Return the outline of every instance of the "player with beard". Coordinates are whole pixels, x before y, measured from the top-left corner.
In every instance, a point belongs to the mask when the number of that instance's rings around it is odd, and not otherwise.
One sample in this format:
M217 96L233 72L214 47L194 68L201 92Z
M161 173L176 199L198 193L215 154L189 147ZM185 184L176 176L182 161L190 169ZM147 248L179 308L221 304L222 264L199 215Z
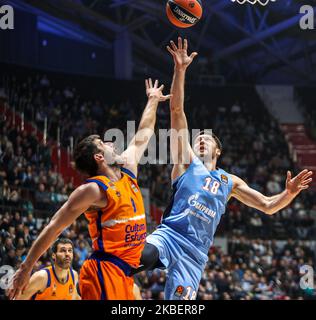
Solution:
M186 70L198 53L187 54L188 42L178 37L178 46L171 40L171 46L167 48L173 58L175 64L173 80L171 90L172 97L170 102L171 122L171 155L174 165L171 174L173 192L171 200L163 215L162 222L154 232L147 237L141 260L142 265L136 272L146 269L158 267L168 269L165 287L165 300L191 300L196 298L200 280L208 259L208 252L213 242L215 232L222 216L225 212L228 201L232 196L246 205L271 215L288 206L301 191L307 189L312 180L312 171L304 170L293 179L289 170L287 175L285 190L279 194L268 197L248 186L244 180L217 167L218 160L223 150L220 140L211 132L204 131L194 139L193 148L189 145L187 120L184 110L184 90Z
M56 240L51 249L52 255L51 257L52 261L52 265L34 273L30 279L29 283L18 300L79 300L81 299L77 291L78 273L71 267L73 259L73 244L71 240L64 238Z
M138 164L148 146L149 141L154 132L158 102L169 100L170 95L164 96L162 92L164 86L158 86L158 80L153 84L151 78L145 82L148 101L142 116L137 133L121 155L117 154L114 144L108 141L102 141L99 136L93 135L86 138L77 145L74 151L74 158L77 170L85 174L89 177L84 184L79 187L70 195L68 200L57 212L33 244L25 260L12 279L12 285L8 293L10 299L18 298L28 282L33 267L36 262L65 228L72 224L83 212L89 222L89 233L92 241L93 253L84 263L80 271L79 287L82 300L134 300L134 281L130 270L139 266L141 253L145 242L146 234L146 221L145 210L140 189L137 182L137 170Z

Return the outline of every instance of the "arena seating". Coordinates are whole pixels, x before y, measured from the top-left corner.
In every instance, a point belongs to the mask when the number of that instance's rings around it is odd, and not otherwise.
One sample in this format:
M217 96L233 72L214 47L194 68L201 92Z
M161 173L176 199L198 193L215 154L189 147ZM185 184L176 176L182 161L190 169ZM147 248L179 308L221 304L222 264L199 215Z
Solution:
M7 118L1 118L0 146L0 265L9 264L18 267L34 240L55 211L68 197L78 180L71 168L70 160L71 147L70 136L75 143L88 134L97 133L103 136L104 130L115 127L126 129L126 120L139 119L145 102L143 83L72 77L58 74L43 73L32 70L6 67L4 76L0 81L0 107L8 106ZM303 194L289 207L277 214L269 217L234 200L230 201L216 235L229 239L228 252L224 253L219 247L213 247L210 252L210 259L200 287L198 299L280 299L313 297L312 293L302 292L298 287L298 266L308 262L315 262L315 257L309 246L300 241L314 238L316 213L315 192L309 190ZM224 169L245 179L251 186L268 195L283 191L287 169L298 172L289 155L287 143L276 121L267 113L253 87L221 87L217 88L186 86L186 109L190 127L200 129L213 129L222 141L224 148L219 165ZM145 165L140 168L139 185L150 189L153 218L158 222L170 196L170 165ZM65 235L75 241L76 251L74 266L77 271L90 250L85 219L83 218L64 231ZM164 272L155 270L154 272L144 272L136 278L141 285L144 299L163 299ZM167 105L159 108L157 128L169 128L169 111ZM58 153L57 132L59 134L64 170L58 163ZM93 92L85 92L84 87L87 82L95 84ZM38 264L36 268L49 263L47 253ZM46 118L47 120L47 142L42 141ZM286 244L274 241L293 239ZM30 131L22 130L22 122L24 127L33 127ZM281 278L283 285L278 287Z

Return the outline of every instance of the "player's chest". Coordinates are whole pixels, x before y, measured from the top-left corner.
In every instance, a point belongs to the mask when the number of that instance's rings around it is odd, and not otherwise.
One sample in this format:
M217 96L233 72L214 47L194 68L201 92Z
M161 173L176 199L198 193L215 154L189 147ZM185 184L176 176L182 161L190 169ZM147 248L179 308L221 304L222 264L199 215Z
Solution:
M51 285L49 292L46 294L48 295L50 299L56 299L61 300L68 299L73 295L75 288L73 284L69 282L65 284L60 284L56 282L53 282Z
M186 177L186 179L182 182L181 187L182 191L186 193L199 193L203 197L207 199L211 197L212 198L216 198L220 199L222 198L226 198L230 192L229 179L226 175L222 174L217 174L215 175L205 175Z

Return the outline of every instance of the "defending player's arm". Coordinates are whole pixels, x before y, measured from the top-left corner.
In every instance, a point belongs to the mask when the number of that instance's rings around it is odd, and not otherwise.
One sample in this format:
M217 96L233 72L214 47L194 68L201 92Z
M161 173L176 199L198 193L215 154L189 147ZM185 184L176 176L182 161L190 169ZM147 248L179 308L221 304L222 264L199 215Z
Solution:
M270 215L274 214L285 207L289 205L298 194L303 190L307 189L312 180L312 172L305 169L299 173L296 177L292 178L290 172L287 173L286 186L285 190L281 193L270 197L264 195L248 186L243 180L236 176L232 175L234 185L231 196L237 199L248 206L255 208Z
M15 274L13 278L12 287L9 289L8 294L10 299L19 298L20 295L24 290L29 281L32 268L45 251L47 251L52 244L66 227L72 224L76 219L79 216L84 212L92 205L98 201L104 200L104 195L99 188L97 184L93 183L88 183L90 184L83 185L76 189L70 196L68 200L55 214L48 225L43 230L33 244L25 260Z
M81 300L81 298L79 294L77 289L78 285L79 277L77 272L75 271L74 270L75 284L75 288L72 300Z
M172 172L172 179L174 179L182 174L193 159L194 155L189 142L187 119L184 110L184 98L185 76L187 68L190 65L197 54L195 51L189 57L187 53L188 45L187 40L182 41L182 38L178 37L178 46L171 40L171 47L167 45L167 49L173 57L175 66L174 67L174 72L171 90L172 97L170 100L171 128L171 155L174 165Z
M41 270L37 272L36 272L32 275L28 284L23 292L18 298L18 300L30 300L34 294L44 291L46 287L48 279L47 273L45 270Z
M142 300L141 292L139 286L134 283L133 289L134 299L137 300Z
M159 102L165 101L170 99L170 95L163 96L164 85L158 86L158 80L155 81L154 86L152 82L152 78L147 80L145 80L146 90L148 101L142 116L137 132L133 138L125 151L120 155L128 162L123 166L125 167L133 172L136 177L137 175L137 167L139 162L148 146L150 139L154 133L154 131L156 120L156 115L157 109Z

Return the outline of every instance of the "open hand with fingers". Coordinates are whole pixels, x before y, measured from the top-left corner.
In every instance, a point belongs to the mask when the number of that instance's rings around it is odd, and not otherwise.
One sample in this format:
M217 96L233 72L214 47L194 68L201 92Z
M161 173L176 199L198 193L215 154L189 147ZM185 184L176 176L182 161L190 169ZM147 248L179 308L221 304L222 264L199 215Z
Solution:
M25 267L23 263L22 263L20 267L16 272L12 278L10 287L6 292L7 296L12 300L17 300L23 292L24 288L25 289L29 282L31 275L31 270Z
M178 46L172 41L170 41L171 47L167 45L167 49L173 57L175 65L176 68L183 69L185 70L192 62L194 59L198 54L197 52L193 52L189 57L187 50L188 50L188 43L187 39L182 40L181 36L178 39Z
M151 78L145 80L146 92L148 99L156 99L160 102L168 100L171 98L171 95L163 95L164 84L159 87L158 86L159 84L157 79L154 84L154 86Z
M313 175L313 172L306 169L302 171L298 174L298 175L292 178L292 175L290 171L287 172L286 189L288 193L295 196L299 194L301 191L309 188L309 184L313 181L312 180L311 176Z

